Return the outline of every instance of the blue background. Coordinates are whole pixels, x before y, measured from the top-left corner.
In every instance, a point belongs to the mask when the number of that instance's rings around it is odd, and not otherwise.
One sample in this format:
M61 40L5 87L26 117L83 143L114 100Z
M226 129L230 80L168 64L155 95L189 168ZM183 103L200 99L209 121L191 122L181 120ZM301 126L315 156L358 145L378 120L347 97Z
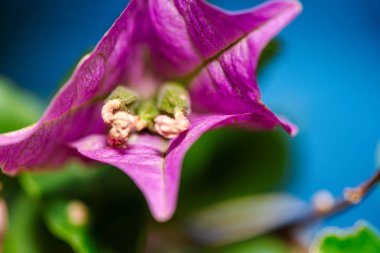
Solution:
M303 0L304 12L279 36L283 44L280 53L260 78L264 100L275 112L285 115L299 126L301 130L300 134L292 140L293 166L296 171L289 191L307 200L319 189L329 189L337 196L344 187L355 185L370 176L375 170L375 149L380 136L380 63L380 1L335 0L325 1ZM122 11L126 4L127 0L87 0L83 1L71 0L0 0L0 73L7 75L21 86L36 93L47 103L63 77L84 52L93 47ZM349 226L359 219L365 219L380 228L380 191L376 190L363 204L327 222L331 225ZM237 10L252 6L260 2L252 0L212 0L212 2L228 9Z

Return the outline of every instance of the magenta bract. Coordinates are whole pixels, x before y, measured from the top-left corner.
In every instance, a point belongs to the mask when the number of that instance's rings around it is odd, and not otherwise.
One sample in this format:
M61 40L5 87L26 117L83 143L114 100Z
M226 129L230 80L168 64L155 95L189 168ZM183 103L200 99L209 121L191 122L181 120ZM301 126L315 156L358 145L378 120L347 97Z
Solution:
M130 176L141 190L146 198L153 215L158 221L166 221L173 215L176 206L182 161L187 150L203 133L211 129L232 123L249 122L252 127L258 129L272 129L279 125L292 135L296 133L296 127L274 115L261 101L255 73L260 53L269 41L302 10L299 2L291 0L270 1L246 12L228 13L199 0L132 0L119 18L98 44L92 52L81 60L71 78L58 93L40 120L33 126L14 132L0 135L0 164L5 172L13 175L22 170L29 170L58 167L71 156L94 160L112 165L120 169ZM148 97L162 82L178 80L186 83L190 93L193 112L190 116L191 128L170 141L153 134L137 134L131 137L128 148L123 150L106 146L106 128L100 116L100 111L105 97L119 84L124 84Z

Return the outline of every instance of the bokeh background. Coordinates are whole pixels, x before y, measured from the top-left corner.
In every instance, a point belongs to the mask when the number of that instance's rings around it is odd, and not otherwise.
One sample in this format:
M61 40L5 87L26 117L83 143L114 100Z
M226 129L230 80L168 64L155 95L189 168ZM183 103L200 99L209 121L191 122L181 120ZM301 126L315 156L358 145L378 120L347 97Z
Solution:
M335 0L325 1L303 0L304 12L279 35L280 47L276 56L266 67L259 78L263 94L263 100L277 113L285 115L299 126L300 134L293 139L284 137L288 148L287 170L279 187L307 201L317 190L328 189L335 195L339 195L344 187L353 186L369 177L376 168L375 151L380 135L380 0ZM58 86L83 53L92 48L122 11L127 4L128 0L65 0L0 0L0 73L15 81L20 87L33 93L46 104L55 92ZM365 219L379 228L380 191L376 190L364 203L337 217L327 221L327 225L350 226L359 219ZM251 0L209 0L214 4L230 10L238 10L250 7L263 1ZM260 152L260 147L247 147L240 152ZM265 152L271 152L271 147L264 147Z

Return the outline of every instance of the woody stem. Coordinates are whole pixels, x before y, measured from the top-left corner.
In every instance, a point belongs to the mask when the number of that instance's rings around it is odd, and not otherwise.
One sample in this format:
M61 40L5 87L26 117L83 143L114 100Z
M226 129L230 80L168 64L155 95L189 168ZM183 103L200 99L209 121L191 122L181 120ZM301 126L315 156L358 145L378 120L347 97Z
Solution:
M286 223L279 227L275 228L272 232L280 232L299 227L303 227L311 224L318 221L332 216L340 213L352 207L357 204L371 192L380 180L380 166L375 173L366 181L354 188L346 190L343 195L340 199L336 201L332 207L327 211L323 212L315 208L311 208L311 211ZM354 200L353 200L351 196L353 193L355 196ZM360 200L356 202L355 200ZM358 197L359 199L355 199Z

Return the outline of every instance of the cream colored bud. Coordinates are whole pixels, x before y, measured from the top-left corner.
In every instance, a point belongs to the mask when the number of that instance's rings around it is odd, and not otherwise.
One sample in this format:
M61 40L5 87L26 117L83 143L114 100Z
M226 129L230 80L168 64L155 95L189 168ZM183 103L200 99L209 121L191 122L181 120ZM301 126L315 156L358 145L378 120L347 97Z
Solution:
M323 213L329 212L334 207L335 201L334 197L333 196L330 192L325 190L321 190L314 194L313 199L313 205L316 210Z
M79 201L71 201L67 207L67 211L68 215L69 223L75 226L82 226L87 224L88 222L89 216L89 212L87 207L83 202Z
M169 139L177 137L179 134L189 129L190 125L190 123L186 116L184 115L182 111L176 111L174 114L174 118L172 118L166 115L160 115L156 117L154 121L155 123L154 127L155 127L156 132L162 136Z

